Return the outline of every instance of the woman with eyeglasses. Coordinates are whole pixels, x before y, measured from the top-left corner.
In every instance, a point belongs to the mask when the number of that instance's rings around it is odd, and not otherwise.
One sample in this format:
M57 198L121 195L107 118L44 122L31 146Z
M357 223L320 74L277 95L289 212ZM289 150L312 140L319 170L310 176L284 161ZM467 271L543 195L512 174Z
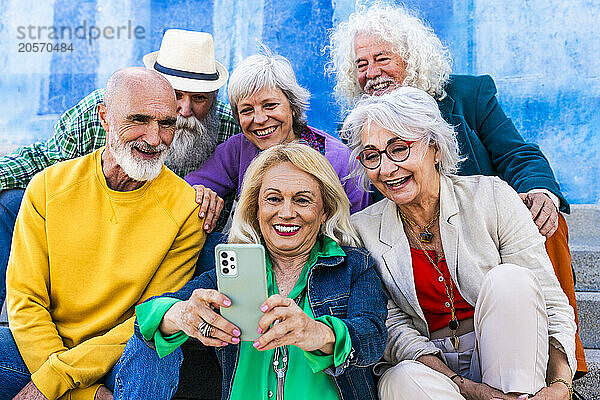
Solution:
M420 89L402 87L389 94L362 99L345 120L344 128L358 161L355 166L355 178L367 186L370 182L387 198L352 216L352 222L374 259L390 298L387 322L389 338L383 361L375 370L382 375L378 385L381 399L484 399L499 398L568 399L572 390L572 376L576 369L574 313L560 287L544 247L544 241L525 206L513 189L497 177L454 175L461 160L453 128L443 120L435 100Z

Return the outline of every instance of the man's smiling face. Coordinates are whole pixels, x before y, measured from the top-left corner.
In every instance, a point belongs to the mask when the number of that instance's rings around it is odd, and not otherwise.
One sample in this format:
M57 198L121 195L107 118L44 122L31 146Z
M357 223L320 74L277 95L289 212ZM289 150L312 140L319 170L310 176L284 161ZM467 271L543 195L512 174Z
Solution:
M369 95L380 95L388 92L401 85L406 77L406 65L400 56L394 52L391 45L383 40L379 37L371 34L363 33L357 35L354 41L355 59L355 63L357 70L357 80L362 90Z
M124 89L112 100L110 105L106 107L107 145L118 164L128 176L138 181L154 179L160 171L168 149L173 139L177 112L173 93L166 90L147 88L136 86Z

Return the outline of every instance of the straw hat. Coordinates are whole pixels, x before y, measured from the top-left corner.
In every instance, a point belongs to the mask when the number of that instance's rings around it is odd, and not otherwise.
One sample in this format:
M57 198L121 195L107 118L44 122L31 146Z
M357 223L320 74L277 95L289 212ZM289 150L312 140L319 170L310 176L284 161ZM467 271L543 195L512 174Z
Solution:
M229 75L227 70L222 64L215 60L213 38L209 33L176 29L168 29L164 34L159 51L147 54L142 58L146 68L153 69L162 74L170 82L174 89L189 92L209 92L214 91L226 84Z

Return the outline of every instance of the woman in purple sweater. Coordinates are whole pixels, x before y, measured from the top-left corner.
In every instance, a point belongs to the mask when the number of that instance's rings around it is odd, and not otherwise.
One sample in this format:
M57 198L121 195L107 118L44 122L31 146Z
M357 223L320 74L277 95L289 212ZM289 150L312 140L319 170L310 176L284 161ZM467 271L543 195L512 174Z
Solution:
M240 124L243 134L238 134L216 147L215 152L199 169L187 175L184 179L196 188L199 204L205 196L211 196L210 207L216 207L216 219L222 207L222 198L234 190L239 193L244 174L251 161L263 150L275 145L298 140L321 152L333 166L351 203L351 213L357 212L370 204L370 195L357 187L352 179L345 179L351 169L351 150L338 139L322 131L308 126L306 120L306 111L310 94L297 83L295 75L288 60L281 56L260 54L248 57L239 64L230 76L228 88L228 96L234 118Z

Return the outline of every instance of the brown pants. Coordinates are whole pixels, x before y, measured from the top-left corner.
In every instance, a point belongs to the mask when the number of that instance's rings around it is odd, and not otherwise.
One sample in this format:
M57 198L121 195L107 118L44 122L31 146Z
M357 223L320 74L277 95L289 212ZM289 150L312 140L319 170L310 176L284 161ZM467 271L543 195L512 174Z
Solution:
M546 239L546 249L554 268L555 273L558 279L562 289L567 296L570 304L574 310L576 323L578 324L578 316L575 295L573 271L571 264L571 256L568 244L568 230L566 222L563 216L559 212L559 222L557 231L551 237ZM584 354L583 345L579 336L579 328L575 336L576 344L577 372L576 377L579 377L588 372Z

